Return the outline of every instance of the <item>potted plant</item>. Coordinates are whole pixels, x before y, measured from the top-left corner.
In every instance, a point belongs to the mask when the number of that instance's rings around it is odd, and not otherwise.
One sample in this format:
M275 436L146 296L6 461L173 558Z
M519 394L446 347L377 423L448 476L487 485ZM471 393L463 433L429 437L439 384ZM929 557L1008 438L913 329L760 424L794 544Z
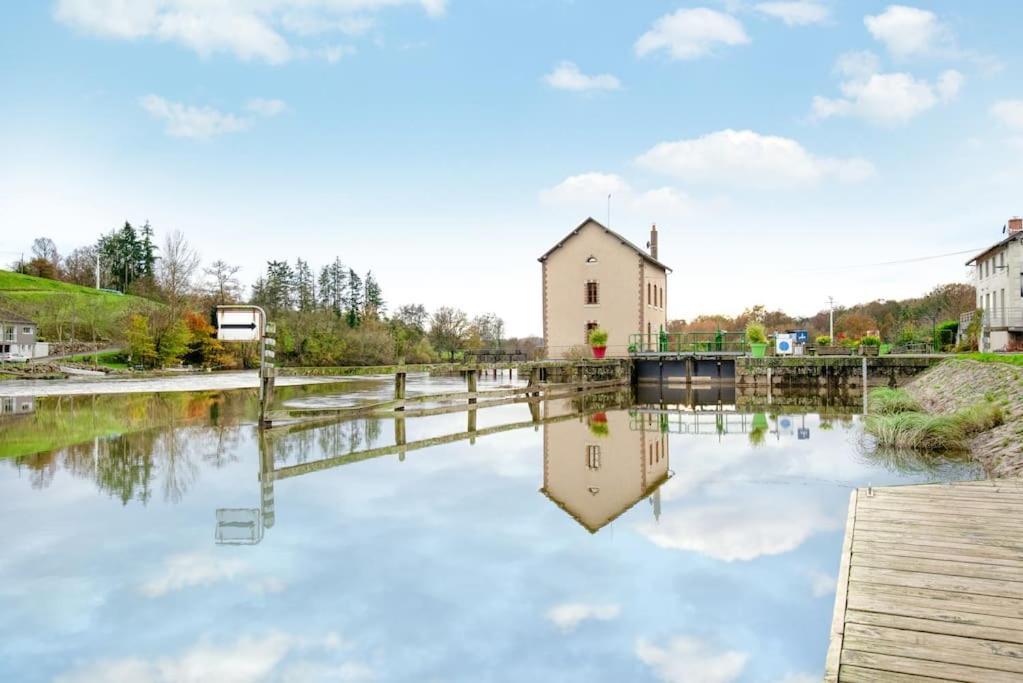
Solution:
M746 329L746 337L750 347L752 357L757 358L761 358L765 357L767 346L766 328L761 323L750 323Z
M589 418L589 429L593 435L602 438L608 436L609 430L606 413L602 412L593 414Z
M859 345L859 351L861 356L875 356L879 355L881 345L881 341L879 337L871 335L868 335L861 338Z
M601 359L605 357L607 340L608 340L608 334L605 329L597 328L590 332L589 339L594 358Z

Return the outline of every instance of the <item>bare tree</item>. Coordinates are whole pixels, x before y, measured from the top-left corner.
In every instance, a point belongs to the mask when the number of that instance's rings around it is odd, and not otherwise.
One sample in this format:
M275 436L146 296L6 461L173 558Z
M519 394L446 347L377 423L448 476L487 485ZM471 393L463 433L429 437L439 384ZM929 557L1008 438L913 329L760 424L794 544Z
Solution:
M52 264L56 269L59 265L60 259L57 248L52 239L45 237L35 238L32 244L31 250L34 258L42 259Z
M237 274L240 270L240 266L232 266L222 260L217 260L204 270L206 277L206 292L214 301L215 305L235 303L241 298L241 287Z
M174 304L192 292L194 275L199 265L199 256L186 240L180 231L173 231L165 237L162 257L159 259L157 267L158 283L168 301Z

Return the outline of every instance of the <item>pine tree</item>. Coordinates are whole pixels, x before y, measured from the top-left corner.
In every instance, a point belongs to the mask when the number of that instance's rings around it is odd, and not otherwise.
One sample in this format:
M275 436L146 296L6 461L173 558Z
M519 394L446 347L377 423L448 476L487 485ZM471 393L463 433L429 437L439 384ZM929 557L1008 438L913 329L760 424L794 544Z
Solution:
M382 315L385 309L385 303L383 299L381 290L371 271L366 273L364 288L364 313L366 318L377 318Z
M314 310L316 303L316 284L311 270L307 262L297 258L294 271L295 291L295 297L298 309L303 312L308 312Z
M361 279L353 269L348 269L347 285L344 297L345 312L347 319L348 325L353 328L359 325L361 321L361 313L363 309L364 293Z

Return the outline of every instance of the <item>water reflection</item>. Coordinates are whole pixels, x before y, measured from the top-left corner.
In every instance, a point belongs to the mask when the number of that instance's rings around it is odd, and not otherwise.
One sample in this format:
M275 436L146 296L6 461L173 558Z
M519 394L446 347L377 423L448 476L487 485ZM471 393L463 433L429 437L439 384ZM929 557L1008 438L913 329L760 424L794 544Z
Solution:
M543 429L543 485L540 491L592 534L596 533L642 499L650 497L654 518L660 515L659 488L669 477L669 442L667 433L661 430L659 420L638 421L626 411L600 411L577 420L546 424ZM545 404L545 409L555 412L567 410L566 402L552 401Z
M651 682L693 680L712 670L722 683L820 680L848 496L852 486L968 477L969 465L911 472L858 454L856 405L801 406L801 396L761 396L710 389L710 393L635 397L612 394L402 420L361 420L262 434L254 428L252 392L39 400L34 414L0 424L0 443L18 454L0 464L0 495L9 524L0 568L0 681L165 680L185 671L196 680L290 680ZM297 399L334 400L321 388Z

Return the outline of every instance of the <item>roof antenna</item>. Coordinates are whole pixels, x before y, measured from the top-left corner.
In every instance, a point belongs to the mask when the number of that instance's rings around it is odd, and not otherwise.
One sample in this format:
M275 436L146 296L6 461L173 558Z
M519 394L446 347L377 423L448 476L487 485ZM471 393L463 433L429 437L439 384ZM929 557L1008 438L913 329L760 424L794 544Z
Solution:
M607 227L610 228L611 226L611 198L612 196L609 192L607 199Z

